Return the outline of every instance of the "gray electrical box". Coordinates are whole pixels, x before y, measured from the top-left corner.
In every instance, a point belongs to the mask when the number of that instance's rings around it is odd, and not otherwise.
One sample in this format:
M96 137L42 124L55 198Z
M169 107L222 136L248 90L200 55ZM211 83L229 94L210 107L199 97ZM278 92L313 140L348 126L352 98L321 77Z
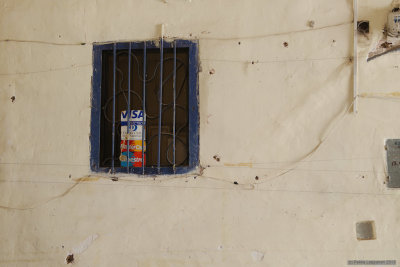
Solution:
M389 178L388 187L391 188L400 188L400 139L388 139L387 141L386 139L387 161L387 167Z

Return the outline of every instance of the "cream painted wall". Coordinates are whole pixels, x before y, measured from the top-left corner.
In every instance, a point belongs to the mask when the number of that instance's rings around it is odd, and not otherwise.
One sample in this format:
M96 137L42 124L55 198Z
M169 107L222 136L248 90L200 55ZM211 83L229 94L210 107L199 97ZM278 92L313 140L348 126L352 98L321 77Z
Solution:
M68 252L75 252L74 266L344 266L349 259L400 260L399 191L386 188L384 139L399 138L399 51L366 63L366 55L379 38L392 0L359 0L359 17L372 23L369 40L361 36L359 42L359 82L358 115L352 114L352 0L253 0L249 1L229 0L123 0L0 0L0 226L0 266L64 266ZM132 175L113 183L107 174L93 174L89 169L90 104L93 42L154 39L159 37L160 23L166 24L165 33L167 37L199 39L200 49L200 158L203 172L177 177L138 178ZM370 241L356 241L355 222L374 219L378 239ZM316 21L313 29L307 25L310 20ZM214 161L213 155L218 155L221 161Z

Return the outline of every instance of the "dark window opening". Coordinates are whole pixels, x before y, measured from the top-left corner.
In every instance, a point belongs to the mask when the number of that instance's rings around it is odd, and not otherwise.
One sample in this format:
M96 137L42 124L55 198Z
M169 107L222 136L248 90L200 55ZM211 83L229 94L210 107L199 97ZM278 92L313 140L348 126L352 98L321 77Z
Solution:
M131 50L126 46L130 43L108 44L94 46L94 66L91 146L91 168L95 171L102 171L129 172L146 174L157 173L183 173L198 165L198 121L197 76L197 44L184 40L180 46L179 42L165 43L162 62L160 56L161 50L154 42L140 43L131 43ZM144 159L143 163L127 166L126 150L122 150L125 138L120 135L124 124L126 133L127 122L121 119L121 113L128 111L128 102L131 111L145 111L143 142L142 146ZM162 110L161 130L159 130L160 94L160 86L161 64L162 66ZM143 88L145 88L145 105L143 106ZM134 157L133 152L129 152L127 157ZM160 154L158 154L159 136L160 138ZM129 53L131 58L129 72ZM174 117L175 119L175 136L174 133ZM173 44L177 44L174 52ZM174 60L176 65L174 76ZM116 118L113 123L113 113ZM113 124L115 125L113 139ZM174 90L175 92L175 106L174 103ZM131 127L134 122L130 121ZM115 103L115 113L113 108Z

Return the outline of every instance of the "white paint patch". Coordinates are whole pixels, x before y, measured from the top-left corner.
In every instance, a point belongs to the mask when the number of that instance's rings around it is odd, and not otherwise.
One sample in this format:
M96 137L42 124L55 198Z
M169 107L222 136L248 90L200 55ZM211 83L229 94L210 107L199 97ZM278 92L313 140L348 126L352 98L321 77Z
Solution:
M77 246L72 249L70 253L71 254L75 254L73 255L79 254L85 251L98 237L98 236L99 235L96 234L92 235L87 238Z
M264 253L259 251L252 251L251 253L253 260L253 261L257 262L261 262L264 258Z

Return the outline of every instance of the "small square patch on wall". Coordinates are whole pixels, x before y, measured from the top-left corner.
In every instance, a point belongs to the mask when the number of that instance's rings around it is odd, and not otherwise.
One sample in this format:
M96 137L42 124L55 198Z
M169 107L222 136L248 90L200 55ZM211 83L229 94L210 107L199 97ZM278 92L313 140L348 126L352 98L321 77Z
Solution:
M356 223L356 232L357 240L375 240L376 238L375 224L374 221L362 221Z

